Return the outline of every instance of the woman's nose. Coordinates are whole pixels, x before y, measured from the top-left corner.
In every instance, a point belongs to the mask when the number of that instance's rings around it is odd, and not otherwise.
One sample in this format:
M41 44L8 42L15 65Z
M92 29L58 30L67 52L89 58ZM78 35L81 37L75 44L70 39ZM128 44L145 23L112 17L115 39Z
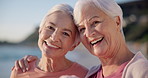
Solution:
M51 40L55 42L58 42L59 40L59 33L58 35L57 31L56 31L52 33L50 37Z
M92 28L87 28L89 27L86 28L84 34L85 32L86 37L92 37L94 34L94 32Z

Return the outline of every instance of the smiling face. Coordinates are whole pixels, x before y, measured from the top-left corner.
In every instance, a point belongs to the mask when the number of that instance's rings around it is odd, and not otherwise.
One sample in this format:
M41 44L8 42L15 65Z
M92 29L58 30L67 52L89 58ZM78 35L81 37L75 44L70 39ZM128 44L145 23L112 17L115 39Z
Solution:
M39 38L38 43L40 50L41 48L42 54L43 54L48 57L61 57L65 56L65 55L68 51L73 49L74 48L73 46L75 39L76 31L75 26L73 22L72 17L64 12L55 12L51 14L52 15L47 16L47 18L43 27L42 27L40 32L39 33Z
M101 57L111 57L114 53L117 48L120 44L119 41L121 41L117 38L120 33L121 35L120 30L119 21L118 17L114 17L112 18L107 15L102 11L94 6L86 5L85 8L83 6L82 10L83 8L82 14L80 21L78 21L78 29L80 33L80 37L82 42L84 45L93 55Z

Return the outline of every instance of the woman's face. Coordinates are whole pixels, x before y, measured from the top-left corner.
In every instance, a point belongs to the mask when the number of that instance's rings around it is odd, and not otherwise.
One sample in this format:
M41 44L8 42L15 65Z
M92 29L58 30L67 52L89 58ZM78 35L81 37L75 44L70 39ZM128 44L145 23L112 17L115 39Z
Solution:
M71 16L63 12L56 12L52 14L47 17L47 20L46 20L44 25L39 34L39 38L38 43L40 50L41 48L42 54L43 54L48 57L61 57L65 56L65 55L68 51L73 49L73 46L72 46L74 43L76 31L75 26L72 20Z
M81 40L84 45L93 55L101 57L111 57L113 53L117 48L118 44L118 34L116 33L120 32L120 27L117 22L120 22L115 20L117 19L113 18L112 18L107 15L103 12L97 8L93 6L85 6L85 8L83 9L81 18L78 24L78 29L80 33L80 36Z

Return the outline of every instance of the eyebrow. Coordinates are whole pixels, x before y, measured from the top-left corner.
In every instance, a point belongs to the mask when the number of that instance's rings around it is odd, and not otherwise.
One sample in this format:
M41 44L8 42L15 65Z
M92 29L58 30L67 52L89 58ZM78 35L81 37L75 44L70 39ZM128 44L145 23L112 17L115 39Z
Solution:
M87 21L90 21L94 18L101 18L98 16L94 16L88 19L90 20Z
M48 22L51 24L55 26L57 25L52 22Z
M95 18L101 18L98 16L94 16L88 19L88 21L90 21ZM84 25L82 25L77 25L77 27L80 27Z

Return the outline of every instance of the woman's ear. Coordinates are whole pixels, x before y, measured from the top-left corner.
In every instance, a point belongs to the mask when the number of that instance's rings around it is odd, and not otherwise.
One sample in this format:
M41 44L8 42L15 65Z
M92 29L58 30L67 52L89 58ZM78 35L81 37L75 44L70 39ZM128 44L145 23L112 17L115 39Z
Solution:
M120 31L121 25L121 21L119 16L116 16L115 18L115 22L117 26L117 30Z
M75 49L80 43L80 38L77 36L75 39L75 41L70 50L71 51Z
M75 40L70 50L71 51L75 49L80 43L80 38L79 33L77 27L76 29Z
M42 27L39 27L38 33L40 34L42 30Z
M78 43L74 43L70 50L71 51L75 49L80 43L81 42L76 42Z

